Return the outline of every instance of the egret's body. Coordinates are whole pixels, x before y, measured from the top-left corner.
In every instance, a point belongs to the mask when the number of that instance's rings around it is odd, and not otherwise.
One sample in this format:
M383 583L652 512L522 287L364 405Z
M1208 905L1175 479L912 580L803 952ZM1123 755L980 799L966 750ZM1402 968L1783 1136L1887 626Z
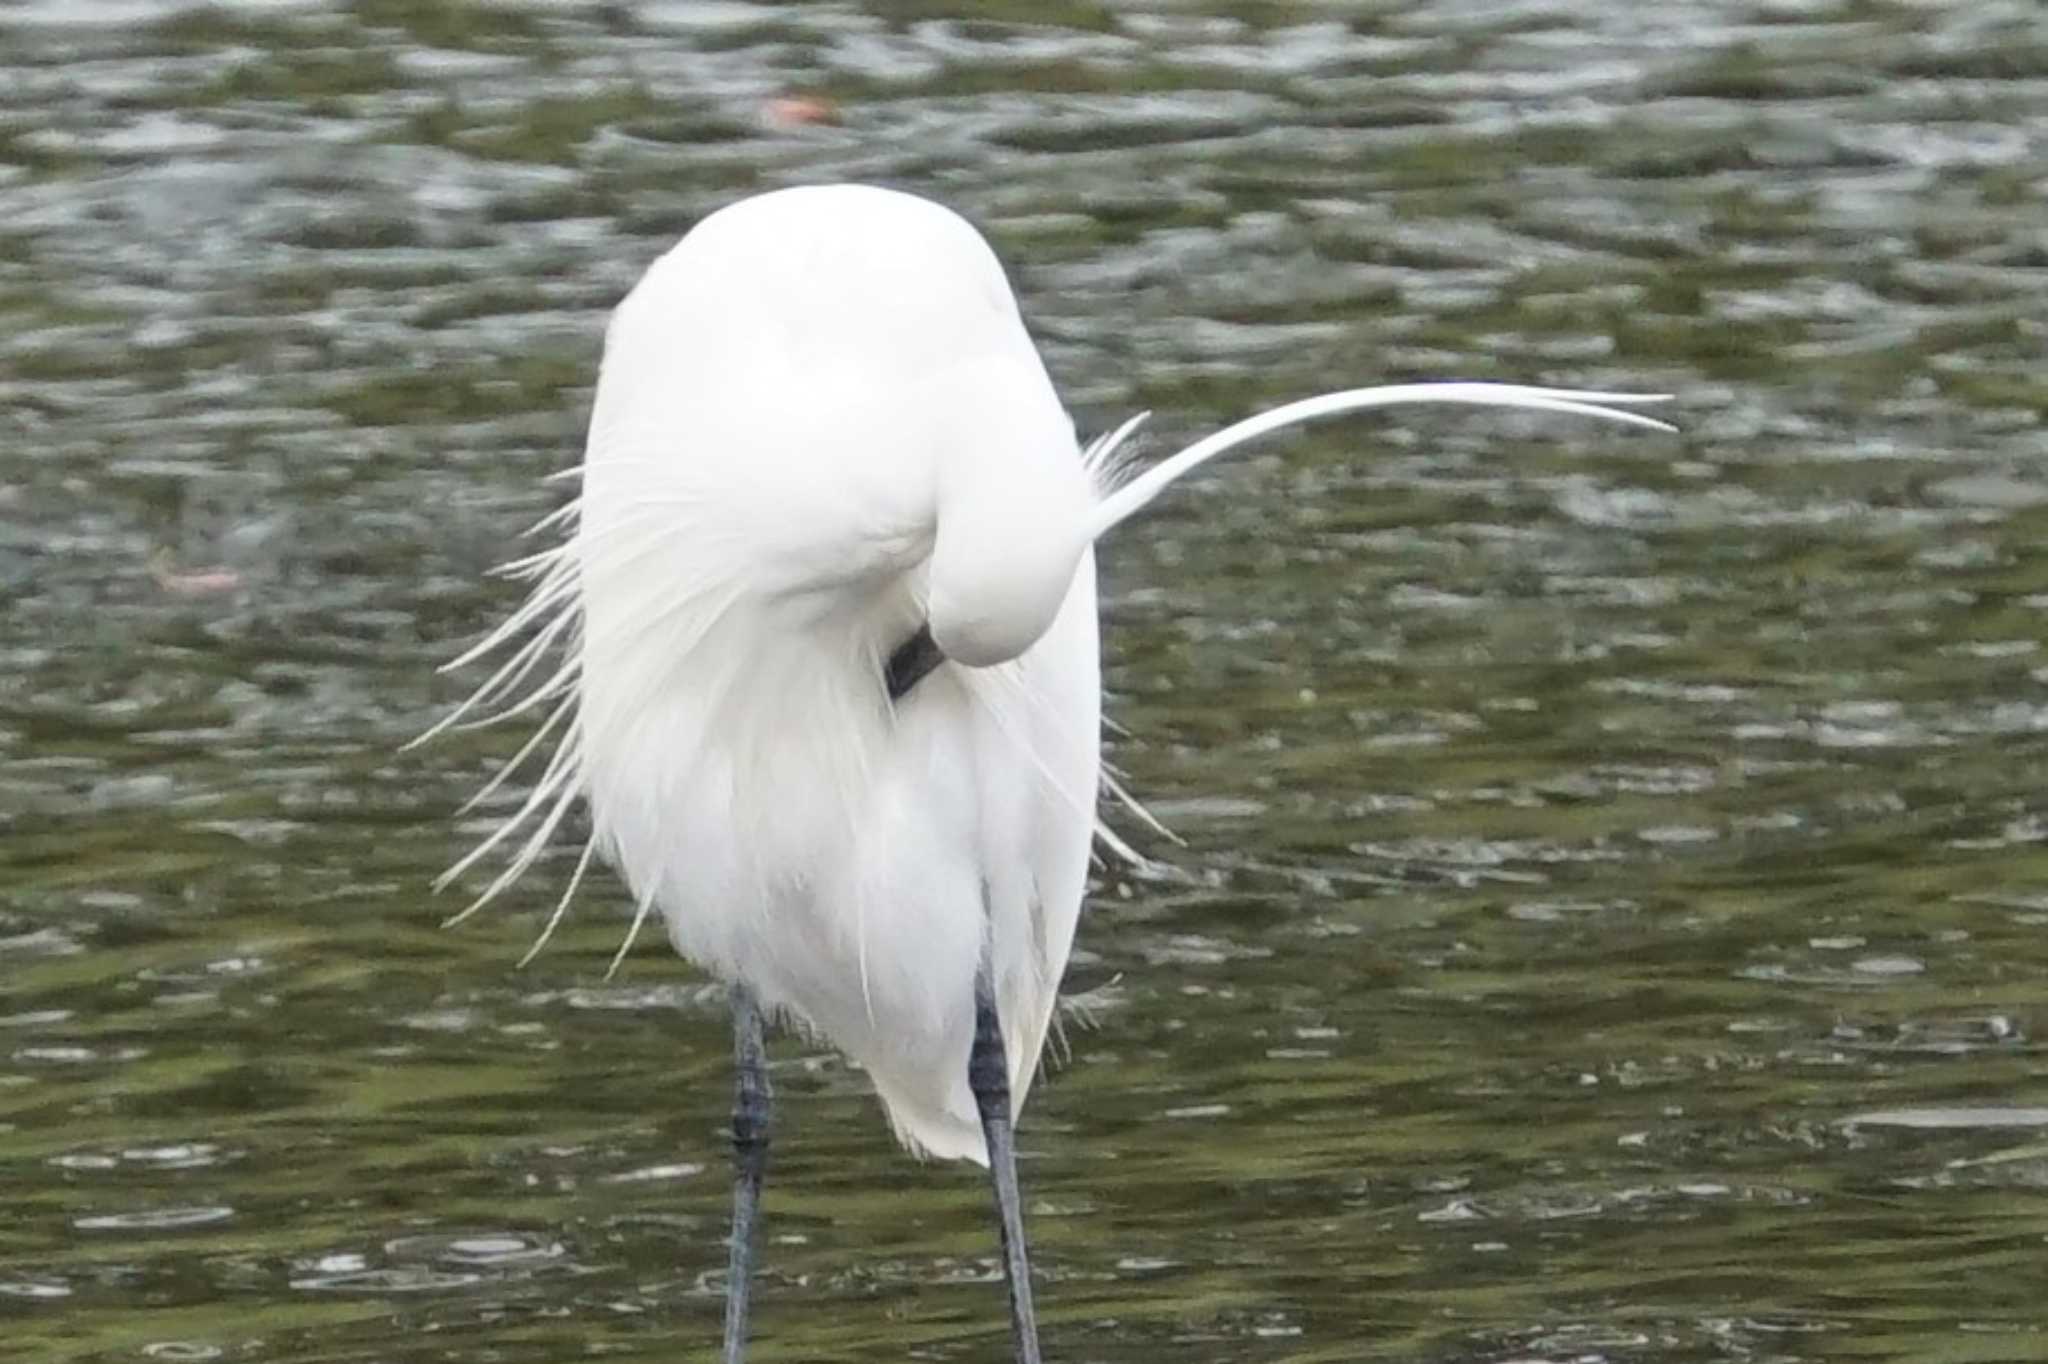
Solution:
M986 1158L965 1068L985 921L1014 1094L1021 1099L1037 1057L1078 915L1093 820L1099 699L1092 562L1083 548L1055 620L1038 641L997 671L940 668L894 705L879 684L884 662L924 621L940 496L1003 498L1015 480L981 466L1027 458L1068 475L1053 492L1080 518L1093 500L1072 433L992 255L963 220L919 199L844 186L749 200L710 218L650 270L613 318L591 426L577 556L583 568L583 770L595 824L636 895L651 895L681 953L814 1028L869 1071L899 1135L913 1148L946 1158Z
M767 1103L759 1014L784 1013L833 1042L869 1072L898 1135L913 1151L993 1165L1019 1359L1038 1359L1008 1129L1036 1068L1081 907L1098 778L1099 679L1093 541L1193 467L1278 424L1410 400L1535 407L1655 424L1590 402L1628 398L1484 385L1418 386L1331 394L1251 419L1114 488L1101 467L1127 428L1084 455L1023 325L1001 269L979 234L951 212L908 195L841 185L763 195L709 216L649 270L610 323L570 538L522 565L539 582L526 606L470 656L533 633L469 704L508 697L556 645L570 661L511 710L554 703L535 743L557 736L557 753L521 810L478 854L522 826L531 830L485 900L532 862L577 797L588 800L594 832L569 893L595 849L618 866L642 909L660 912L678 951L733 986L740 1081L734 1128L739 1171L726 1347L732 1361L743 1347L751 1228L765 1154Z

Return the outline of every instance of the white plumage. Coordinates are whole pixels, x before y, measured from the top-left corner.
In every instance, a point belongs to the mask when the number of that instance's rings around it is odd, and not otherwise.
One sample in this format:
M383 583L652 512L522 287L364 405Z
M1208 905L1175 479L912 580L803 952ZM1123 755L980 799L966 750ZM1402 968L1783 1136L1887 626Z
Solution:
M1414 401L1534 408L1662 427L1603 404L1645 398L1481 384L1412 385L1325 394L1249 419L1116 486L1102 472L1135 420L1084 453L1023 325L998 261L967 222L928 201L878 189L840 185L763 194L709 216L649 269L610 322L576 502L541 524L567 540L509 567L535 582L525 606L455 666L518 641L509 659L443 726L493 704L547 717L507 773L552 741L555 752L515 816L448 875L510 842L510 862L465 916L532 865L578 797L588 800L594 833L541 941L560 919L594 851L620 868L644 916L658 910L681 954L829 1039L869 1072L899 1137L916 1152L987 1163L984 1123L968 1079L978 969L991 978L1015 1112L1035 1071L1080 911L1094 819L1100 702L1093 542L1191 469L1271 429L1325 415ZM947 661L893 703L882 681L886 660L923 626Z
M638 895L652 897L679 952L816 1029L869 1071L903 1141L937 1157L986 1159L966 1069L985 899L1014 1094L1021 1101L1039 1051L1080 907L1097 783L1097 649L1092 564L1080 566L1052 629L1018 658L995 669L942 668L893 708L880 684L884 660L925 618L941 488L973 480L975 461L1022 458L1064 464L1075 525L1091 501L1075 440L992 255L963 220L924 201L869 189L832 187L756 198L712 216L650 270L613 318L593 416L576 553L583 574L582 771L599 837Z
M641 905L659 909L678 952L831 1040L870 1073L900 1139L920 1153L986 1161L965 1068L985 916L1016 1103L1030 1086L1079 913L1097 790L1099 700L1093 559L1082 526L1096 499L1091 477L996 260L968 223L926 200L866 187L837 185L758 196L710 216L649 269L610 322L569 543L514 566L540 579L527 607L468 658L540 627L470 707L505 697L552 645L570 638L571 663L539 688L567 738L519 816L535 825L510 875L532 862L577 794L589 799L595 847L618 866ZM1044 633L998 666L941 668L893 707L879 684L885 659L928 615L942 499L971 566L952 578L1001 625L1018 613L974 578L1019 582L1045 552L1040 527L1065 524Z

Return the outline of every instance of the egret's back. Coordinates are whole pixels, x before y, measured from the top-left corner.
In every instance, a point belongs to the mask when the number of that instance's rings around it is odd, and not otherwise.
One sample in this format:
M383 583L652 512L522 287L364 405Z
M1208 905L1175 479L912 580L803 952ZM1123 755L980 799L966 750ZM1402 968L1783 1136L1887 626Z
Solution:
M1054 459L1028 490L1051 506L1089 495L1074 438L991 252L966 223L934 204L885 191L836 186L763 195L708 218L651 269L613 317L597 389L574 550L582 629L575 744L598 838L635 892L663 914L678 950L820 1031L870 1071L901 1136L916 1149L980 1160L984 1144L966 1079L976 967L990 955L1018 1103L1038 1058L1081 901L1097 785L1098 669L1092 560L1083 551L1048 629L1015 660L990 668L941 667L893 707L882 685L884 660L926 620L940 512L982 461Z

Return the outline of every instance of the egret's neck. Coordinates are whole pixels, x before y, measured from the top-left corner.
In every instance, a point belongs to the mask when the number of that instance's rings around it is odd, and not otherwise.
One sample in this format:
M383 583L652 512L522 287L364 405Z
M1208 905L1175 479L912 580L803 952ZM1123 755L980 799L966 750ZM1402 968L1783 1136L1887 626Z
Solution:
M929 621L934 640L947 657L970 667L988 666L1019 656L1046 631L1060 607L1086 543L1085 526L1094 499L1069 420L1034 354L1027 364L1012 360L961 367L950 386L947 421L936 469L935 529L929 576Z

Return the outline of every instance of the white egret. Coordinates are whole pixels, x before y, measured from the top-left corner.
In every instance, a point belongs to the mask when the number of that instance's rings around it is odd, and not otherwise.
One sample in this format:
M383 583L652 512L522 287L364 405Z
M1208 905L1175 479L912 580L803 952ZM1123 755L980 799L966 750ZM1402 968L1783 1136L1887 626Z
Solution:
M1650 398L1465 382L1358 389L1307 399L1237 424L1124 481L1110 460L1137 420L1081 451L993 252L965 220L927 200L875 188L833 185L761 194L708 216L650 268L610 321L576 499L540 526L561 542L509 567L535 584L523 606L452 668L511 645L510 657L443 726L499 705L501 717L540 713L539 729L487 791L552 740L552 757L514 814L448 875L507 845L509 861L464 918L534 863L577 799L587 801L593 831L535 950L559 920L594 854L616 865L638 904L632 931L657 910L677 951L729 985L736 1037L735 1186L723 1357L736 1364L745 1349L755 1219L770 1135L763 1018L784 1017L829 1040L867 1071L901 1143L918 1153L990 1166L1018 1360L1039 1361L1011 1130L1036 1068L1082 903L1100 777L1095 542L1187 472L1263 433L1312 418L1412 402L1541 409L1668 429L1619 405Z

